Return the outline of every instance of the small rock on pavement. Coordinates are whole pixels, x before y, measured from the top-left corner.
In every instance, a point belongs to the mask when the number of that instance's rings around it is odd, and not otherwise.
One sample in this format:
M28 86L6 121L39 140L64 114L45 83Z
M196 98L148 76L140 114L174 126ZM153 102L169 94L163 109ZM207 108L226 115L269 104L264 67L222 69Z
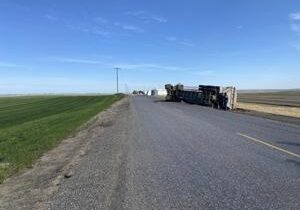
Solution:
M86 155L86 152L84 151L80 151L80 157L82 157Z
M69 178L73 176L74 172L72 170L68 170L70 171L67 171L64 175L65 178Z

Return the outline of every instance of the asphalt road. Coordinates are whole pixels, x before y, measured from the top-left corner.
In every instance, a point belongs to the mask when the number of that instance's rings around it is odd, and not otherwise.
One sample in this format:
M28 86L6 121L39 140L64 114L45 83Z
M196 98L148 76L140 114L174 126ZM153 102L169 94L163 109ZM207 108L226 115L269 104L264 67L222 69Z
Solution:
M115 122L107 126L102 136L94 142L91 148L75 169L74 175L62 183L58 191L45 205L47 209L132 209L136 210L149 209L294 209L300 209L300 155L300 126L234 113L216 110L200 106L181 103L168 103L145 97L131 97L129 106L124 108Z

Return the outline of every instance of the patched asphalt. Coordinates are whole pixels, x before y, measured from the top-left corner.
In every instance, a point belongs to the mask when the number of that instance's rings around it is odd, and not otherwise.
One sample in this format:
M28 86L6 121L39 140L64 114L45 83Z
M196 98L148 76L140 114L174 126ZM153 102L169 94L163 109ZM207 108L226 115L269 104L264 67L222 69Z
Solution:
M300 154L300 126L266 119L217 110L199 106L182 103L169 103L147 97L139 96L130 98L130 104L121 111L117 120L106 127L103 133L92 142L90 149L74 169L74 174L62 182L58 190L44 205L46 209L194 209L300 209L300 159L296 157L250 140L236 134L240 133L266 142L296 154Z

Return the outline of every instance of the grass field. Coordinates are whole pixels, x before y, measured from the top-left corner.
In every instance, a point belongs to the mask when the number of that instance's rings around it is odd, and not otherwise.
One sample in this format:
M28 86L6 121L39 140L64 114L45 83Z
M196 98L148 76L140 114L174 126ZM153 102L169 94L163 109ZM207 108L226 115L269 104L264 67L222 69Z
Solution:
M21 97L0 97L0 184L7 177L17 172L25 167L28 167L46 151L56 146L60 141L76 131L76 129L82 125L92 117L101 111L107 108L113 103L121 98L121 96L43 96Z
M276 92L256 93L239 93L238 96L238 102L252 103L263 104L276 105L281 106L300 107L300 90L296 90L294 91L282 91Z

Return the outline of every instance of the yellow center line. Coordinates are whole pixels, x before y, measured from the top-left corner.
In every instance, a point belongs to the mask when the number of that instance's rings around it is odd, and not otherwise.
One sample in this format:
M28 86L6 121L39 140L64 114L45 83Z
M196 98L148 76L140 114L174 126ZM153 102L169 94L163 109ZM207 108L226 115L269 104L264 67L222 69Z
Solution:
M256 142L259 143L263 144L267 146L280 151L295 157L300 158L300 155L289 151L273 145L263 141L247 135L241 133L237 133L237 135L241 136Z

